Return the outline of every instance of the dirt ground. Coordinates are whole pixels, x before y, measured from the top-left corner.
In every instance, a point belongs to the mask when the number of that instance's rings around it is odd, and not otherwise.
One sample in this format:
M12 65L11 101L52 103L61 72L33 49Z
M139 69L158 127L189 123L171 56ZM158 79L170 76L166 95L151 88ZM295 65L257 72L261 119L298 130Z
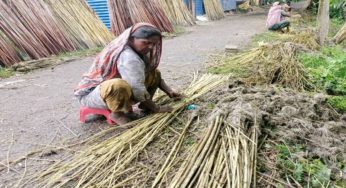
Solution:
M83 125L79 123L79 105L73 96L73 90L80 80L82 73L86 71L91 64L94 57L86 57L81 59L51 68L36 71L23 75L18 75L8 79L0 80L0 89L1 93L0 104L1 108L0 113L0 169L7 165L7 159L12 160L22 156L35 149L57 144L58 143L73 138L85 137L108 127L105 121L99 121ZM195 72L204 70L204 63L210 54L217 53L223 51L225 46L230 44L238 46L241 48L247 45L250 41L252 36L265 30L265 14L253 14L251 15L238 15L230 16L220 21L200 23L196 26L186 28L186 32L177 37L170 39L165 39L164 44L162 62L160 69L169 84L178 89L183 88L188 83ZM0 171L0 187L12 187L17 182L7 173L7 169ZM12 174L20 176L24 172L24 167ZM35 164L30 165L30 160L28 160L27 168L35 168ZM23 166L23 161L21 164L16 164Z

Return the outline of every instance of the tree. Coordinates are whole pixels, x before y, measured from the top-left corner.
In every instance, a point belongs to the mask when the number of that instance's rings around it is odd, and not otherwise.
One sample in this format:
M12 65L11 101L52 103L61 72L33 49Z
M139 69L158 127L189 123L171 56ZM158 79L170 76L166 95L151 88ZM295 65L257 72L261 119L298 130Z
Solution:
M317 19L317 32L318 40L321 45L323 45L328 35L329 29L329 0L319 0L319 5Z

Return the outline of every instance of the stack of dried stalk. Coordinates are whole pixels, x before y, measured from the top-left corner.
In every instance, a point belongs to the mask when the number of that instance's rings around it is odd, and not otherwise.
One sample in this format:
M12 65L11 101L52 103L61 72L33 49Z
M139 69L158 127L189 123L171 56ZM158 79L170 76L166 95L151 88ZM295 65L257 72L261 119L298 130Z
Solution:
M10 66L14 63L21 61L21 58L13 46L4 35L0 32L0 66Z
M306 30L308 31L295 32L287 33L278 35L279 40L283 42L290 42L303 45L304 46L309 49L314 50L318 50L320 47L316 39L315 33L311 30Z
M207 16L210 20L217 20L222 18L226 15L224 15L224 11L221 3L220 0L203 0L204 5Z
M91 10L88 6L85 1L79 0L71 0L67 1L59 0L45 0L53 12L55 17L58 22L60 27L64 29L65 32L70 40L74 45L76 49L86 49L104 46L110 42L113 38L112 34L108 30L104 25L98 18Z
M194 25L195 23L193 15L190 12L182 0L158 0L162 7L162 8L169 19L173 24L178 25Z
M97 17L91 11L84 1L78 0L63 1L57 0L36 0L38 1L26 0L20 1L10 0L6 1L0 0L0 30L5 36L0 38L7 38L10 42L5 43L2 40L2 45L7 45L2 49L17 49L23 57L17 58L11 58L11 61L2 54L0 58L6 59L6 65L11 65L17 62L21 59L38 59L65 52L81 49L92 48L105 45L113 39L111 34Z
M49 56L58 49L62 50L60 51L68 50L70 46L64 37L53 37L57 35L53 34L54 33L43 34L49 30L43 23L33 23L34 21L37 22L38 17L36 12L42 12L43 14L47 14L46 19L50 22L49 24L54 28L59 28L56 22L49 15L43 7L41 8L42 1L35 1L38 5L34 10L30 9L28 5L29 4L34 1L28 1L28 4L23 1L0 1L0 26L1 30L19 49L28 54L30 58L36 59ZM59 33L59 29L53 32ZM61 44L65 44L66 41L66 45L59 45ZM56 41L60 40L61 42ZM53 44L53 47L50 45Z
M346 22L343 26L335 36L333 39L336 43L340 43L346 39Z
M171 23L162 9L158 1L154 0L144 0L140 1L134 0L108 0L108 4L110 13L111 27L112 31L116 36L120 34L128 27L136 23L143 22L147 22L152 24L156 26L163 32L172 32L174 31L173 27Z
M231 56L226 55L225 57L215 59L216 66L212 67L212 72L219 73L232 73L241 78L249 85L264 84L279 84L286 87L298 90L303 90L312 85L308 80L306 71L302 64L297 59L297 53L302 50L302 47L293 43L287 42L286 43L264 44L250 50Z
M252 184L256 184L256 159L257 155L258 127L256 120L251 123L253 123L250 127L245 121L244 116L240 110L235 110L229 115L231 116L230 121L227 121L227 115L218 115L213 120L202 139L182 166L170 185L171 188L178 187L184 188L191 187L228 187L226 188L238 187L251 188Z
M178 119L186 104L198 98L209 91L224 84L229 77L212 75L203 75L199 80L195 79L191 85L187 89L185 93L187 97L185 100L175 104L173 112L164 114L156 114L130 124L135 126L120 135L114 136L98 144L99 135L90 140L93 144L78 154L70 161L52 166L39 176L39 179L43 180L39 186L42 187L59 187L63 186L84 187L89 187L93 186L100 187L115 187L122 186L139 174L133 174L124 178L125 175L132 169L131 164L145 149L155 138L159 137L161 132L169 125Z

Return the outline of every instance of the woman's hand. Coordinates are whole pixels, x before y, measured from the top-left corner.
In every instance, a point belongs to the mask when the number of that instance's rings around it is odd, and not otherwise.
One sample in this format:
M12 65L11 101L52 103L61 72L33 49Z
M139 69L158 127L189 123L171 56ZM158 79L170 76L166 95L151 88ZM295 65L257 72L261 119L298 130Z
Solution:
M178 100L180 100L186 97L184 95L177 92L173 90L169 92L168 91L168 96L171 98Z

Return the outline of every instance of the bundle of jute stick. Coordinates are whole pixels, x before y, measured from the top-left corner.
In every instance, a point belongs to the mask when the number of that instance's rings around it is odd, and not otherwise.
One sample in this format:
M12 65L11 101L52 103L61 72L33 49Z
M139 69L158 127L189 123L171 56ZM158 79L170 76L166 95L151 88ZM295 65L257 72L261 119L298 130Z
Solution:
M84 187L89 187L93 186L100 187L115 187L121 185L124 181L124 175L132 169L131 164L137 157L154 139L158 137L163 130L169 125L176 121L178 116L182 113L186 105L211 90L222 85L228 80L228 76L220 76L207 74L193 81L191 85L186 89L184 93L187 97L182 101L172 104L174 109L172 113L158 114L152 115L146 118L133 122L128 125L134 127L119 135L113 136L101 142L98 142L99 136L92 139L94 144L87 147L70 160L62 163L58 163L52 166L38 176L39 183L40 187L59 187L63 186ZM163 104L168 100L162 100ZM125 179L131 179L128 175Z

